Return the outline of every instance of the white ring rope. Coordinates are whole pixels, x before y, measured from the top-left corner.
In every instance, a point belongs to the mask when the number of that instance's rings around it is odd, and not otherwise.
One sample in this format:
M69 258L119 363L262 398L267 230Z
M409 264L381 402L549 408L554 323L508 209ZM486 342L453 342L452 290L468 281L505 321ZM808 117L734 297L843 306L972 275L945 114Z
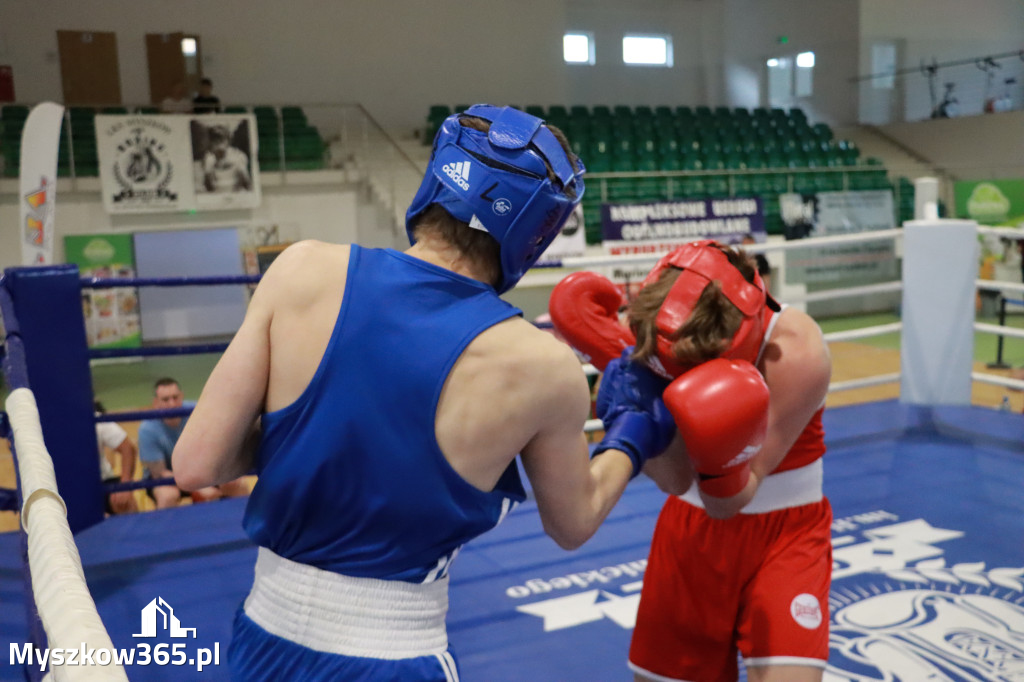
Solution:
M983 383L1011 388L1011 389L1024 390L1024 380L1013 379L992 374L976 372L972 372L971 376L973 380Z
M35 399L30 389L18 388L10 393L5 404L10 420L24 500L21 512L21 522L27 535L29 567L35 604L51 649L86 649L114 651L113 643L103 625L86 583L80 557L68 523L66 507L57 490L52 460L45 446ZM112 662L108 665L52 666L52 676L56 682L120 682L129 680L122 665Z
M830 383L828 390L830 393L867 387L897 382L901 379L901 373L895 373L885 374L839 382Z
M1003 326L984 323L974 323L973 327L975 331L1003 336L1008 336L1018 338L1024 338L1024 329L1020 329Z
M1012 240L1024 240L1024 230L1017 228L1002 228L979 226L977 230L979 234L986 235L992 235Z
M976 281L976 287L983 290L998 291L1002 292L1007 291L1011 291L1020 293L1024 293L1024 284L1018 284L1010 282L991 280L984 280L980 279Z
M809 238L780 242L770 242L758 244L744 245L743 249L751 253L762 253L772 251L781 251L853 243L880 241L902 237L902 229L891 229L832 236ZM611 266L650 263L655 262L665 255L665 252L655 253L570 257L560 260L563 268L587 268L601 266Z
M904 285L899 281L886 282L838 289L832 289L810 293L784 297L786 303L810 302L816 302L854 296L880 294L878 293L900 292Z
M823 334L823 338L828 342L845 341L855 339L872 337L902 331L902 322L892 323Z

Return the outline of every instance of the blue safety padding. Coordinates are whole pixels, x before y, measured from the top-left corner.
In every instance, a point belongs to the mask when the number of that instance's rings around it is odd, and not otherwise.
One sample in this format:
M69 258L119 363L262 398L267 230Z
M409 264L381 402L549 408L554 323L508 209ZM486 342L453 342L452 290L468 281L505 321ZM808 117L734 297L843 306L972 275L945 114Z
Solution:
M73 265L54 265L50 266L9 268L5 272L5 283L11 295L25 351L29 384L37 403L47 448L54 462L58 489L67 506L69 524L75 533L103 520L103 499L100 487L99 453L93 420L93 395L78 269Z
M825 410L828 451L824 484L835 510L836 570L859 571L833 581L834 608L852 613L860 599L889 599L896 609L911 603L902 596L928 592L941 609L923 612L922 618L940 618L971 600L997 599L1024 619L1024 494L1024 420L1021 415L980 408L914 408L886 402ZM544 534L532 500L515 509L499 527L466 546L453 566L449 634L465 680L500 682L582 680L597 682L630 679L625 664L630 639L629 614L642 574L613 576L610 567L632 566L646 558L651 532L664 497L647 478L635 479L598 533L577 552L562 551ZM172 605L183 626L198 628L189 646L220 646L222 657L229 642L232 616L250 587L255 551L239 529L244 500L227 501L110 519L77 535L86 575L101 614L117 646L135 646L141 608L158 595ZM16 533L0 534L0 605L21 604L21 578ZM897 528L925 524L948 537L923 543L872 544ZM0 608L0 650L7 652L11 641L24 641L25 622L20 608ZM181 668L151 666L128 670L132 681L208 679L183 672ZM848 561L851 548L875 548L859 557L905 559L902 573L882 571ZM949 680L999 679L966 676L953 648L935 657ZM830 661L836 675L858 664L866 679L885 679L876 668L843 657L835 646ZM892 633L853 632L833 627L836 638L896 642ZM603 568L608 581L578 586L570 576L588 576ZM0 680L20 680L12 670L0 665ZM988 650L1005 662L997 647L964 647L964 652ZM547 632L544 617L520 610L524 605L549 615ZM909 558L908 547L927 557ZM214 670L209 679L224 679Z

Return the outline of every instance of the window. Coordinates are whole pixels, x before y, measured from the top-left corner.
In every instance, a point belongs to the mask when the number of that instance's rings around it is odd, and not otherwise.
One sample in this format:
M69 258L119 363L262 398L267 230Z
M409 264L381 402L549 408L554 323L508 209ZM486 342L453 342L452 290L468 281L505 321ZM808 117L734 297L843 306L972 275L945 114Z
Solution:
M890 90L894 88L895 80L894 76L897 58L896 45L892 43L876 43L871 46L871 56L872 62L871 73L876 75L872 80L872 87L876 89L885 89Z
M768 97L769 105L775 107L784 107L790 105L793 91L793 69L791 59L786 57L768 59L766 63L768 70Z
M563 39L563 55L565 63L576 64L595 64L595 57L594 42L591 33L565 33Z
M810 97L813 93L813 72L815 64L815 52L803 52L794 56L782 56L768 59L766 63L768 74L768 94L769 104L774 107L781 107L792 106L794 98Z
M813 89L813 69L815 65L815 56L814 52L802 52L797 55L796 60L795 87L795 95L798 97L808 97L812 95Z
M673 63L671 39L667 36L645 35L626 35L623 39L623 60L626 65L649 65L671 67Z

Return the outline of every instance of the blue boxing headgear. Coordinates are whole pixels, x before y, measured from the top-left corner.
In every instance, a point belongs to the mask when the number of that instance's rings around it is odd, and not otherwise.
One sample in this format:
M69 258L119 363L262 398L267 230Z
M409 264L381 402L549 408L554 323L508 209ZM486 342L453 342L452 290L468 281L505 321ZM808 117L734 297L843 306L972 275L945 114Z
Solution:
M582 162L575 171L568 154L541 119L512 108L479 104L445 119L436 137L425 177L406 214L407 231L411 242L415 242L412 227L417 217L433 204L439 204L452 216L474 228L486 231L499 243L502 275L496 289L501 293L511 289L549 246L582 198L584 191ZM461 115L478 117L491 123L487 133L462 126L459 121ZM575 199L565 195L566 188L575 190ZM548 165L557 179L553 182L548 175Z

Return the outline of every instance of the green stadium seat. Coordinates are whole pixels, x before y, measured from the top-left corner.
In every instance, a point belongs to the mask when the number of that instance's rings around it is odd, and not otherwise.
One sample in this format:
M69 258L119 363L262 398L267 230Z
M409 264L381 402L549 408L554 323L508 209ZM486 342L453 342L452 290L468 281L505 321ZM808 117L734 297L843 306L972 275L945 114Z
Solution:
M307 123L307 118L305 112L300 106L283 106L280 111L282 122L291 122L300 121L303 123Z
M19 121L23 123L27 118L30 111L29 107L25 105L7 104L0 107L0 122L7 123L13 121Z
M657 160L657 170L664 171L677 171L682 169L682 156L677 152L668 151L658 155Z
M818 139L823 142L827 142L833 139L833 132L827 124L823 123L816 123L811 128Z
M547 114L548 118L559 118L567 121L570 117L570 111L563 105L551 105L548 109Z
M634 170L641 172L652 172L658 170L658 158L656 154L652 152L648 153L642 152L636 155L634 162Z
M591 115L589 107L582 105L572 105L569 110L569 114L572 119L589 119Z
M602 173L611 171L611 154L593 153L593 149L591 154L583 157L584 162L590 174L591 173Z
M618 154L613 154L611 158L611 172L635 172L635 162L633 156L620 153Z

